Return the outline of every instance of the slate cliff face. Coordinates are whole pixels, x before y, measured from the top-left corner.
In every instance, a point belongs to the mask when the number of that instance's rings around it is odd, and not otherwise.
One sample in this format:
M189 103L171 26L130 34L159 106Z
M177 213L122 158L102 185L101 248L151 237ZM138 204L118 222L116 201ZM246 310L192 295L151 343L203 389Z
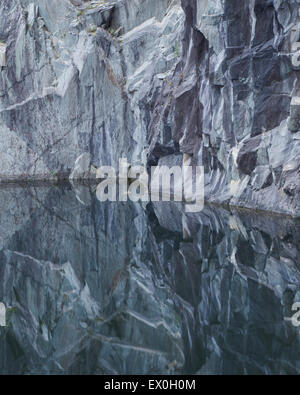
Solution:
M298 27L300 3L296 1L270 0L191 0L173 1L162 0L89 2L61 0L17 1L2 0L0 7L0 38L6 46L6 65L0 73L0 153L1 157L0 174L2 178L29 176L37 178L69 173L78 157L84 153L90 154L90 164L95 166L111 164L116 165L120 156L126 155L130 162L141 161L150 165L159 163L164 156L170 156L167 163L178 163L178 155L186 154L197 164L204 164L206 176L206 199L213 201L300 215L299 189L300 111L298 44L300 40Z
M165 0L87 2L63 0L20 0L16 1L2 0L0 6L0 38L6 46L6 67L2 68L0 76L0 115L1 157L0 174L2 178L26 176L43 177L70 172L77 158L84 153L90 153L93 166L116 164L122 155L126 155L130 161L139 160L146 144L146 132L151 114L152 96L157 95L164 80L178 61L184 14L178 2Z
M179 151L193 156L195 163L204 164L206 175L206 196L208 200L255 208L267 209L299 216L300 211L299 188L299 137L299 73L297 47L298 37L299 3L294 1L242 1L238 0L212 1L182 0L182 6L186 15L185 29L183 41L183 54L172 79L172 86L166 86L156 105L156 113L149 134L152 147L158 142L163 141L172 129L170 144L174 142ZM173 98L169 103L165 98L166 94ZM158 160L160 155L154 155L153 159Z

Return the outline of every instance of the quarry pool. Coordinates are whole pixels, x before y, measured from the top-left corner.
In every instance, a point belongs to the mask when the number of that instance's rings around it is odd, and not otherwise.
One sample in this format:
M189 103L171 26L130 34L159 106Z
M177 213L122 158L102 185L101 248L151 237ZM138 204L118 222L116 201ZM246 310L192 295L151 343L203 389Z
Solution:
M0 374L7 374L251 374L291 374L300 372L300 330L295 303L300 302L300 223L289 218L206 206L201 213L187 214L178 203L170 202L152 204L100 202L96 199L93 186L62 184L43 184L37 185L9 185L0 187Z

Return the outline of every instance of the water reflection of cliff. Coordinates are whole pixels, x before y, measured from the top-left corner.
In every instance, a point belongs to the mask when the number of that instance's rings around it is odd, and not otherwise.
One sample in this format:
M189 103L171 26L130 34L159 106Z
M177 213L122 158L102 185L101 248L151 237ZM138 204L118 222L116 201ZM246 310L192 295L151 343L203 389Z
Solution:
M7 316L8 326L0 329L0 373L96 373L100 374L229 373L299 373L300 329L283 320L292 315L291 306L296 301L300 301L299 223L286 218L207 207L201 214L186 214L177 203L157 203L146 207L132 203L99 203L89 187L45 186L37 187L8 187L0 189L0 299L8 308Z

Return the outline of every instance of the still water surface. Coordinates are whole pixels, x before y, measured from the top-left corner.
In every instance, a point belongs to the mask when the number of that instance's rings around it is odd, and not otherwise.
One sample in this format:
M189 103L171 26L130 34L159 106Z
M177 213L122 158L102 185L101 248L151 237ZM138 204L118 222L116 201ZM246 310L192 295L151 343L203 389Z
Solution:
M186 214L180 205L175 203L161 203L144 205L137 203L100 203L90 186L44 185L37 186L6 186L0 188L0 300L6 307L6 326L0 327L0 374L54 373L65 374L277 374L300 373L300 329L284 318L293 316L292 304L300 301L300 223L289 218L207 207L199 214Z

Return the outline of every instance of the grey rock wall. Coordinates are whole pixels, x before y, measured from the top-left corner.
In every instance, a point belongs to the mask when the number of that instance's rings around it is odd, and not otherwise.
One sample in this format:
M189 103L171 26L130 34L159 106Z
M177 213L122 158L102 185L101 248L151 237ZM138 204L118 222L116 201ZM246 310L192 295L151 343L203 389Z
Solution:
M181 0L186 17L183 44L183 55L172 78L172 85L166 84L156 104L151 126L147 132L152 154L151 161L155 163L160 160L166 146L174 145L174 149L193 156L194 163L205 166L206 176L206 200L288 213L296 216L300 215L299 185L299 136L299 52L299 2L257 0L249 1L231 0L219 1ZM159 143L163 145L160 150L155 149Z
M0 179L28 177L45 178L70 174L78 157L89 152L92 166L116 164L121 156L126 156L132 162L139 159L147 145L146 132L151 114L153 99L178 60L184 14L178 2L165 0L73 2L66 0L35 1L21 0L15 1L5 0L0 3L0 38L6 46L7 65L0 71L0 156Z
M0 7L0 38L5 45L6 66L0 71L0 179L29 177L46 178L67 176L74 168L75 162L81 155L90 154L91 160L90 166L117 165L119 157L126 156L131 163L144 161L147 153L148 165L157 164L163 156L170 155L186 154L193 158L193 163L205 166L207 200L239 206L282 212L296 216L300 216L299 182L300 124L299 55L299 2L278 0L181 0L143 0L98 1L41 0L2 0Z

